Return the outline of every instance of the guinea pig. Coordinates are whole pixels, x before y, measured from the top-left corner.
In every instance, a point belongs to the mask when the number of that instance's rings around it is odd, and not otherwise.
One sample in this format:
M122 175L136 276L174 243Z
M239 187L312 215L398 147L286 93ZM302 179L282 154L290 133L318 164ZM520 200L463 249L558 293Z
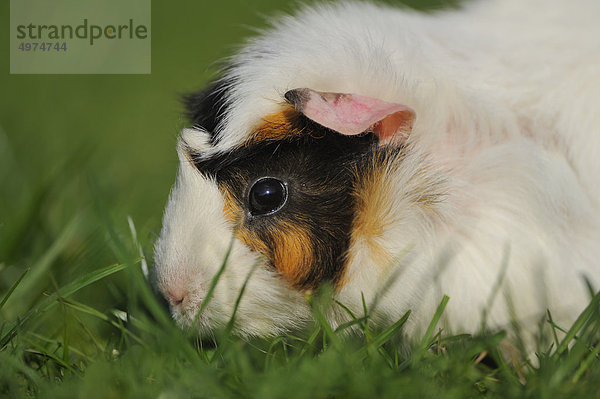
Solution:
M548 308L557 324L567 328L590 301L589 286L600 287L600 36L600 3L596 1L501 0L469 3L458 9L427 14L363 2L340 2L304 7L294 16L283 17L231 57L217 80L208 89L185 97L190 124L182 132L178 143L179 171L165 211L162 230L155 249L156 284L169 303L175 321L205 334L227 324L236 308L234 331L241 336L274 336L305 327L313 318L306 296L324 284L331 285L335 299L358 317L363 315L363 298L369 308L371 322L380 328L412 311L403 331L407 337L418 337L427 327L444 294L450 298L439 326L452 333L478 333L483 325L500 330L516 320L524 331L535 333ZM334 302L325 315L334 328L350 320L348 312Z

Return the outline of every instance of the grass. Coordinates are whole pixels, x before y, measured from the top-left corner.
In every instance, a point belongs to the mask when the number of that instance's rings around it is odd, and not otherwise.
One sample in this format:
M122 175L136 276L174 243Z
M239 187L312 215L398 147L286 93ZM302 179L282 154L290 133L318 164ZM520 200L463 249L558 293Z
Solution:
M523 370L506 363L500 352L501 333L477 337L463 336L448 336L435 328L449 299L444 297L422 338L408 350L401 337L402 326L410 316L410 312L385 330L374 330L368 323L368 312L334 331L323 316L323 309L332 305L328 290L307 298L315 314L315 323L302 333L269 339L243 340L232 335L230 325L218 332L208 345L193 335L174 326L164 308L152 293L142 271L137 242L127 235L127 223L113 225L109 217L100 210L104 230L111 241L106 244L113 248L118 264L95 268L61 287L52 288L32 307L12 320L4 319L0 327L0 397L206 397L315 398L416 397L420 398L507 397L556 397L598 398L600 379L599 337L600 321L600 295L595 296L588 307L561 340L556 340L538 349L539 366L531 366L522 358ZM104 309L98 308L94 300L80 300L79 296L98 284L122 297L122 301ZM19 303L30 293L20 289L32 275L27 268L6 293L0 303L4 307ZM343 331L353 324L357 324L364 334L347 336ZM481 362L484 354L492 362ZM546 322L552 323L550 313Z
M369 314L353 315L353 321L334 330L322 315L327 306L344 306L333 302L327 289L307 298L313 310L315 322L303 332L269 339L243 340L231 334L232 324L217 332L210 342L202 341L192 333L176 327L148 284L139 251L152 246L152 237L138 243L135 228L126 220L114 222L107 209L98 201L89 217L95 220L101 239L95 244L110 248L117 263L92 265L88 271L77 271L60 286L56 283L60 265L70 265L68 254L60 253L64 259L48 270L44 285L31 268L25 268L0 296L0 364L0 397L68 397L247 398L364 398L368 397L447 398L503 398L510 397L553 398L598 398L600 382L599 332L600 328L600 294L595 296L563 338L539 343L538 354L539 365L533 366L524 359L517 360L520 367L507 363L501 353L502 332L474 337L464 335L450 336L435 328L450 298L444 297L423 336L412 345L402 341L401 331L411 312L386 329L376 331L369 323ZM346 334L346 329L357 325L363 334ZM39 256L46 258L56 251L53 245ZM59 240L73 227L68 225L57 235ZM4 264L1 271L3 278L12 267ZM98 291L112 300L97 301ZM35 287L39 284L46 286L39 295ZM548 313L546 322L553 326L552 317Z
M177 94L204 86L211 74L210 64L229 53L251 31L243 26L261 25L260 14L270 14L275 8L289 10L293 2L231 0L222 3L172 1L153 3L152 74L141 76L9 75L7 30L1 31L0 50L2 64L0 106L0 398L122 397L167 398L192 397L326 398L379 397L444 398L485 397L599 398L600 377L598 296L561 340L552 336L538 344L539 365L516 367L506 363L499 353L503 332L479 336L451 336L434 328L436 320L443 314L444 301L432 318L432 328L410 345L400 338L405 317L383 330L375 330L368 322L368 311L335 330L324 321L323 307L343 305L331 303L326 291L309 298L316 322L294 335L244 341L230 334L230 325L208 342L176 327L146 281L145 268L152 269L152 247L160 227L160 217L176 171L175 138L182 124ZM9 2L0 2L0 22L8 27ZM354 326L364 333L349 336L343 331ZM429 0L427 4L437 6L446 2ZM550 313L546 322L553 325Z

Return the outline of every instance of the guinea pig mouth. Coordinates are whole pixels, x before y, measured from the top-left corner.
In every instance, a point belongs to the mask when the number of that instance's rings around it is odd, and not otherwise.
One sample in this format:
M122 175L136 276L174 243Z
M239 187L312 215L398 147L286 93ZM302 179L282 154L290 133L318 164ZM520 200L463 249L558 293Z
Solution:
M177 324L182 328L192 328L197 329L201 331L205 330L208 331L211 321L206 308L201 314L197 313L200 311L200 306L193 308L188 307L184 308L175 306L177 307L172 307L172 315Z

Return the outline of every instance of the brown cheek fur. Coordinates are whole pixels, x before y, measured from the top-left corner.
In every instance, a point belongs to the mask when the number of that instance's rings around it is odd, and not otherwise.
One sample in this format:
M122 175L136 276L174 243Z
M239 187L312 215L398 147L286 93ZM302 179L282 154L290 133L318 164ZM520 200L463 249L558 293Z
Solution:
M283 110L279 112L274 113L263 118L259 126L254 129L254 134L246 141L246 145L250 145L258 143L272 142L276 141L289 140L293 138L305 137L320 138L319 133L312 129L303 128L299 121L301 117L297 110L292 105L286 104L282 104Z
M356 170L356 185L353 192L356 205L352 231L350 250L350 259L357 248L366 249L376 265L383 268L390 266L398 254L393 254L386 250L382 244L386 227L395 222L394 207L395 196L401 195L408 200L408 206L412 207L430 220L440 219L441 216L438 211L438 205L442 202L445 195L443 190L444 180L433 178L426 168L415 174L407 181L406 191L401 194L390 190L390 176L397 173L402 161L403 152L389 154L375 153L372 160L367 168Z
M223 211L227 220L233 225L236 226L240 224L241 218L241 214L242 216L241 210L237 205L234 197L227 189L220 185L220 190L224 197L224 202Z
M356 249L359 243L364 243L369 252L370 256L378 266L385 267L393 261L392 255L384 249L380 242L383 237L385 229L392 219L390 204L391 193L385 181L386 175L385 163L375 161L365 170L356 170L357 178L357 184L353 193L356 203L355 217L353 223L350 249Z
M247 142L247 145L251 145L255 143L286 140L285 139L302 134L302 130L295 127L298 117L298 113L291 106L286 106L283 111L272 114L263 118L262 122L254 131L254 133Z
M298 226L290 225L286 223L274 234L273 239L275 245L273 253L273 261L278 271L294 286L300 286L309 273L315 262L312 255L314 252L310 233L305 229Z
M271 232L272 248L256 234L243 226L243 211L239 206L233 194L224 187L220 187L224 197L225 202L223 211L227 219L237 228L236 237L249 248L268 257L279 273L294 287L302 288L302 283L309 273L314 263L313 248L310 232L303 228L289 223L283 223Z
M220 190L224 197L224 202L225 202L223 211L228 221L234 226L235 226L236 236L240 241L254 251L264 254L270 253L270 250L266 243L259 239L247 229L243 228L243 211L238 204L234 194L233 194L224 186L220 186Z

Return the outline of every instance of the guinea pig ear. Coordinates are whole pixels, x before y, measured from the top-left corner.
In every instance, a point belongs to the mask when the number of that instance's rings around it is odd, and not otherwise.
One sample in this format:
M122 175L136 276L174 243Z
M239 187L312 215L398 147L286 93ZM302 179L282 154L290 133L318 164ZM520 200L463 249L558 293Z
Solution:
M403 144L410 134L415 118L415 111L404 104L392 103L369 97L356 94L321 92L306 88L300 88L286 92L285 97L296 109L310 119L319 124L345 135L355 135L367 132L373 132L379 139L381 144L391 143L396 144Z

